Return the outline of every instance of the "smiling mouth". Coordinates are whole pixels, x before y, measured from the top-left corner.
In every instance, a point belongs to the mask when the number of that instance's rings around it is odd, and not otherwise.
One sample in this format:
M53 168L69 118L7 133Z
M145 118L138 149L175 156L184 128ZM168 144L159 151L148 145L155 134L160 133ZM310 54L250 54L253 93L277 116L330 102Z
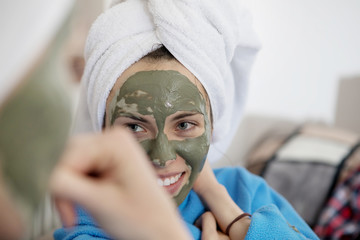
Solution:
M170 195L174 195L175 194L179 191L182 184L181 184L184 178L185 172L183 172L172 176L164 177L158 177L157 181L159 186L164 187Z
M159 178L157 179L158 185L162 187L164 186L168 186L174 184L179 181L180 178L183 173L179 173L179 174L169 177L163 178Z

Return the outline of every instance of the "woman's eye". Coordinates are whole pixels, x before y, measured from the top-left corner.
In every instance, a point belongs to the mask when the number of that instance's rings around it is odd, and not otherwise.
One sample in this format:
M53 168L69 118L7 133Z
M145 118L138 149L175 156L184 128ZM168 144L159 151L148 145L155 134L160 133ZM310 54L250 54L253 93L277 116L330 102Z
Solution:
M194 124L187 122L180 122L182 123L178 124L178 129L182 130L186 130L192 127Z
M131 131L136 132L141 132L145 130L143 128L136 124L128 124L128 127Z

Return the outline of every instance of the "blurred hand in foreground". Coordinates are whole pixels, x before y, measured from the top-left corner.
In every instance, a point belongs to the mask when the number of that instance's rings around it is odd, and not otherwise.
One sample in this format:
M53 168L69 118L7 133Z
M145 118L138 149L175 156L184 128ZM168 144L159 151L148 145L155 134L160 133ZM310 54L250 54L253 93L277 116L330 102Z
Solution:
M69 227L75 223L74 205L79 204L91 214L100 226L112 236L118 239L190 239L190 235L185 228L177 212L175 204L162 188L157 185L156 178L153 168L145 153L130 133L126 129L115 128L100 134L92 134L76 137L70 140L66 149L58 165L53 172L50 183L51 191L54 197L62 220L65 226Z

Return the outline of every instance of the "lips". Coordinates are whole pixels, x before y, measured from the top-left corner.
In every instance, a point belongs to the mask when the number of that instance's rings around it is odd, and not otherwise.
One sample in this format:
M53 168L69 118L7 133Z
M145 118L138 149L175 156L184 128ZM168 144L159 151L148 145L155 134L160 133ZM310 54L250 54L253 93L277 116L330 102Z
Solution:
M173 195L176 193L177 193L181 186L182 181L184 178L184 172L181 173L175 174L171 176L167 176L165 177L159 176L157 180L159 186L164 187L167 191L169 194Z

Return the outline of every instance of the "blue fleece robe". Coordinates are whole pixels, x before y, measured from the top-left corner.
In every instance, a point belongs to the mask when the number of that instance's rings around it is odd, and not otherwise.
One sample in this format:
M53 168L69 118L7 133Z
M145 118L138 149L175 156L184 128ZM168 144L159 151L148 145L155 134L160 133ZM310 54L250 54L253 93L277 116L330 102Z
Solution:
M267 185L263 179L250 173L242 167L236 168L223 168L214 170L215 175L220 184L224 185L232 198L244 212L252 213L252 220L247 234L246 239L307 239L318 239L318 238L287 201ZM92 219L85 211L78 209L78 222L77 226L71 229L60 229L54 232L54 238L57 240L64 239L68 240L73 239L79 240L86 239L111 239L108 235L98 228ZM183 203L179 206L179 210L194 239L201 239L201 231L193 225L195 221L206 209L194 191L191 191L186 198Z

